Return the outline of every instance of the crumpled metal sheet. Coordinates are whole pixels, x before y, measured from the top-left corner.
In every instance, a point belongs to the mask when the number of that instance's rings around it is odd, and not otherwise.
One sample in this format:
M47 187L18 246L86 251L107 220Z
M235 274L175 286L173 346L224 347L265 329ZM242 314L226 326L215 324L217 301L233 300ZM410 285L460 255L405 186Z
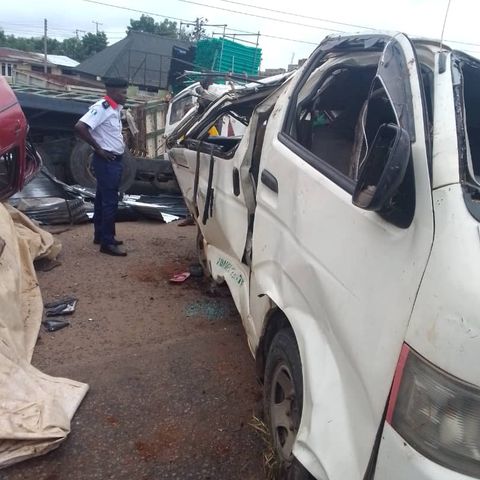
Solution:
M149 196L143 195L139 196L135 195L123 195L122 202L129 206L130 206L143 216L147 218L162 221L168 223L171 221L186 217L188 212L183 199L182 195L161 194L153 196Z
M9 203L17 208L33 219L41 223L50 225L70 223L76 224L88 221L93 217L93 204L95 197L95 190L77 185L68 185L60 181L43 166L38 175L21 191L10 198ZM186 217L188 213L182 195L160 194L155 196L143 195L124 195L119 203L116 221L134 221L142 217L169 223L168 222Z
M79 198L75 199L66 199L54 197L52 198L35 198L21 199L16 205L17 208L31 218L42 224L51 225L71 223L76 224L88 221L87 211L83 200Z
M42 224L52 225L69 223L76 224L88 221L87 211L83 199L70 190L69 186L60 181L50 174L46 167L42 167L40 171L24 188L9 199L9 203L24 213L29 217L37 221Z

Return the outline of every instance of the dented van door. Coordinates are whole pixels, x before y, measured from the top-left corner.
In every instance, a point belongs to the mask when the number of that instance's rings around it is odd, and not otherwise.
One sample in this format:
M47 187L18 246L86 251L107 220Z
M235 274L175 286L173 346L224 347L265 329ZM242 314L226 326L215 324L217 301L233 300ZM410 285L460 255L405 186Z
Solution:
M303 374L303 414L293 453L315 477L336 480L363 478L372 452L415 297L430 251L433 235L432 203L427 160L428 153L422 89L415 53L408 38L400 34L393 37L377 35L326 40L307 62L294 85L278 102L269 120L259 167L259 176L253 233L252 286L251 299L267 299L284 312L294 330L300 352ZM368 211L353 205L352 198L359 176L372 160L371 149L385 124L409 138L411 153L401 184L391 202L380 211ZM261 336L263 317L257 317L255 325L257 336Z

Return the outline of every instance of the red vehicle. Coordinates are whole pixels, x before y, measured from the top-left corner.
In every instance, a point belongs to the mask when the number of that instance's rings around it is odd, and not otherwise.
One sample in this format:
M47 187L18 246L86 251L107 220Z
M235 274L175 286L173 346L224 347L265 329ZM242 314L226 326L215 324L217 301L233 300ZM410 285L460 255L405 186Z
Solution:
M28 139L28 125L24 114L15 95L4 78L0 77L0 201L3 201L21 189L37 172L41 165L41 161L40 157Z

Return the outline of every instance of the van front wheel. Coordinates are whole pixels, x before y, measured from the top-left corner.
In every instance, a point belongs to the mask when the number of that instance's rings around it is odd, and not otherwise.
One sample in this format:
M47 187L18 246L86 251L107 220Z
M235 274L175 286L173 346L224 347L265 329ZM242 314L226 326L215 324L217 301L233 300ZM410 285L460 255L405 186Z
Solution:
M296 340L291 329L282 329L275 336L271 344L266 361L264 381L264 399L265 415L279 467L279 478L286 479L305 480L312 478L305 469L303 475L298 468L298 463L293 455L293 447L301 421L303 402L303 381L301 360Z

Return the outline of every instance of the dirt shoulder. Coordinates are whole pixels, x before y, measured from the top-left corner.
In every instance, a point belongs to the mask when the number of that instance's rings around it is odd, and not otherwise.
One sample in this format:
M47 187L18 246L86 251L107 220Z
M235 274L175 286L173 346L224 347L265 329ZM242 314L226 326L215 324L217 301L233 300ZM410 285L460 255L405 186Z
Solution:
M156 479L226 479L263 480L261 440L249 424L260 396L260 390L255 380L254 361L248 349L241 321L227 292L215 297L208 296L205 280L189 278L184 284L173 285L167 282L171 275L188 269L189 264L195 262L195 228L143 222L117 224L118 238L125 241L129 254L125 259L98 254L98 247L92 245L92 225L78 226L57 235L63 244L62 265L48 272L38 272L44 300L52 300L65 295L74 295L80 299L69 327L53 333L41 332L32 363L48 374L67 377L88 383L91 390L73 419L71 435L56 451L3 470L1 475L4 480Z

